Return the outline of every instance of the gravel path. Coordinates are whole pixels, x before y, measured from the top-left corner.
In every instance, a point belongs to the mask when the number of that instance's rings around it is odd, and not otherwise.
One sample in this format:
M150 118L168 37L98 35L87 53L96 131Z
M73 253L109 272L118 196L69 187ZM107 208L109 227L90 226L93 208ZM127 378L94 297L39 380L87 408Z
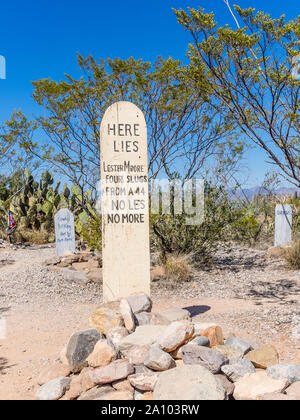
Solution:
M54 246L35 247L12 249L2 248L0 243L0 317L5 319L7 327L7 335L4 340L0 338L0 399L33 399L37 388L36 379L41 369L56 359L72 333L89 328L88 319L95 307L102 302L102 291L100 285L93 283L85 285L77 281L66 280L61 272L55 272L43 265L44 261L55 256ZM278 349L281 362L300 362L300 273L286 270L282 261L265 259L265 251L243 248L234 248L230 250L219 250L216 254L211 268L196 271L193 280L187 283L168 285L163 280L152 284L152 297L155 310L171 308L177 306L189 309L195 321L214 321L221 326L226 336L232 334L253 340L261 344L272 343Z
M66 305L70 303L99 303L102 299L102 294L101 287L94 283L83 285L75 281L66 280L63 273L57 273L42 265L44 261L55 256L55 251L53 247L34 247L30 248L12 250L0 249L0 305L9 306L26 304L33 305L45 303L50 303L54 306Z
M234 299L242 302L242 308L237 308L235 302L231 311L222 311L222 307L217 313L208 310L201 314L201 321L215 322L223 325L227 332L231 331L237 335L241 334L255 339L261 343L274 343L281 352L281 356L287 360L300 360L300 272L288 270L282 260L266 258L266 251L240 247L224 250L218 250L212 262L213 268L196 272L193 280L188 283L176 285L165 285L156 283L154 294L162 296L166 300L181 296L185 299L191 299L203 301L207 299L221 299L225 302Z
M180 296L184 300L209 298L218 299L240 299L246 302L253 302L258 308L254 313L255 321L260 322L260 329L276 331L283 327L286 332L286 327L291 327L296 317L300 315L300 272L287 270L284 265L283 261L268 259L265 251L246 248L233 248L226 250L219 250L212 262L211 269L196 271L193 280L187 283L177 284L167 284L163 281L155 282L152 286L152 294L154 301L178 299ZM44 261L55 256L55 250L53 246L22 248L19 250L0 248L0 307L9 307L26 304L30 306L49 304L53 307L60 307L71 303L88 304L99 304L102 300L102 287L94 283L84 284L66 279L62 272L54 272L50 268L42 266ZM239 322L246 317L246 323L249 319L249 315L240 315L234 320ZM233 307L232 316L237 317ZM258 318L257 312L261 313Z

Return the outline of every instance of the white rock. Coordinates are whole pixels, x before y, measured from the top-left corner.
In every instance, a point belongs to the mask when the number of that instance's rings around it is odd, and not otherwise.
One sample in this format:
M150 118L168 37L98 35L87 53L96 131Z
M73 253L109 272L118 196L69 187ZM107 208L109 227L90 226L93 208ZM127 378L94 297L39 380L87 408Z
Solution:
M190 318L190 314L187 310L180 308L177 307L170 310L162 311L158 313L165 318L171 323L176 321L189 320Z
M158 338L162 334L166 328L166 326L154 325L145 325L143 326L138 326L135 331L135 332L123 338L119 344L119 348L122 353L128 351L132 348L138 346L151 346Z
M161 373L158 378L157 382L154 389L154 400L171 400L175 401L186 400L224 400L226 397L225 391L220 381L204 367L197 365L185 366L177 367Z
M106 335L107 340L110 345L117 349L119 348L119 345L123 338L128 336L129 334L128 330L124 327L116 327L109 330L108 331Z
M230 337L225 341L225 345L228 346L230 346L238 350L242 351L244 355L250 351L254 349L253 348L250 343L249 343L243 339L236 337Z
M171 323L164 331L160 336L156 342L162 349L167 352L171 352L175 350L182 345L189 341L193 335L194 331L194 325L189 321L183 320L185 321L179 321Z
M129 350L125 352L122 352L122 355L126 357L132 365L140 365L144 364L145 359L147 356L149 350L149 346L137 346L133 347Z
M156 371L164 371L169 369L173 367L175 367L175 362L173 358L166 352L163 351L159 346L155 345L153 345L149 350L144 362L144 365L149 368Z
M221 367L221 371L227 376L227 378L234 382L238 381L239 379L243 377L247 374L255 373L256 371L253 365L250 361L246 359L243 359L234 364L229 365L225 365Z
M286 364L281 364L273 365L266 370L267 374L272 378L275 379L288 380L292 385L292 383L300 381L300 364L292 364L284 363Z
M123 317L125 326L128 331L133 332L135 329L135 324L134 315L130 305L126 299L121 299L119 308L122 316Z
M136 314L142 312L150 312L152 308L152 302L150 298L147 294L143 293L139 293L130 296L126 298L131 307L132 310L134 314Z
M233 396L237 400L256 400L258 397L268 393L274 393L281 392L285 389L288 384L288 381L280 380L275 380L269 377L265 371L261 370L251 374L247 374L242 378L235 382L235 388Z
M132 386L140 391L153 391L155 386L158 379L158 374L153 372L149 373L142 373L130 375L128 378L129 381Z
M71 379L66 377L59 377L48 382L40 387L36 394L36 399L39 400L57 400L62 397L69 388L70 386Z

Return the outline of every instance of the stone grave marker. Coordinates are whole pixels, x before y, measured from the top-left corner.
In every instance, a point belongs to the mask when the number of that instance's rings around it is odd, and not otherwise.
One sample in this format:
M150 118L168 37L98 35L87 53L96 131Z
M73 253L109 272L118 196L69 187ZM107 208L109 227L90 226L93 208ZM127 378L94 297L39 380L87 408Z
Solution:
M275 246L281 246L286 244L292 240L292 217L293 219L292 205L276 204L275 215Z
M147 130L145 119L143 114L137 106L129 102L116 102L106 110L100 127L101 143L101 192L102 226L103 278L103 298L105 302L115 300L133 293L144 292L150 295L150 267L148 181Z
M56 248L56 252L58 256L63 256L64 251L68 251L75 252L75 239L74 218L72 212L66 208L65 208L58 211L55 216L55 226Z

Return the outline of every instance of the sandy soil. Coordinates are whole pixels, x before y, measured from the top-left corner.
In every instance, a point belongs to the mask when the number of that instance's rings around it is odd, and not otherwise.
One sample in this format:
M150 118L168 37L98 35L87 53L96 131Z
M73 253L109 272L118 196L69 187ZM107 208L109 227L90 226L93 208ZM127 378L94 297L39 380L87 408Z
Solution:
M37 388L37 377L42 368L55 360L73 332L88 328L88 319L93 310L101 301L101 289L95 285L82 289L82 285L75 284L70 286L61 278L55 278L55 288L51 291L51 284L54 274L46 271L42 267L43 261L54 255L54 248L34 248L13 250L0 249L0 318L6 322L6 338L0 337L0 400L34 399ZM273 263L265 263L265 276L264 293L244 293L240 295L235 291L227 294L228 288L235 289L228 280L225 293L216 293L221 290L218 286L217 279L223 284L227 275L240 277L243 285L248 281L255 282L255 278L261 270L254 262L247 271L242 265L237 273L228 262L226 270L202 273L198 271L193 283L177 288L166 288L156 282L153 288L154 310L165 309L177 306L189 309L194 319L201 321L215 321L223 328L225 337L232 333L238 336L250 338L259 343L273 343L279 350L281 361L300 363L300 340L292 336L293 325L291 321L299 309L299 273L283 271L284 269ZM282 278L282 274L294 285L283 290L278 286L277 277ZM270 288L270 277L277 286L276 292L272 286L273 293L266 293ZM245 272L246 277L240 276L240 272ZM206 293L201 289L205 286ZM258 283L264 280L259 278ZM249 286L244 289L249 291Z

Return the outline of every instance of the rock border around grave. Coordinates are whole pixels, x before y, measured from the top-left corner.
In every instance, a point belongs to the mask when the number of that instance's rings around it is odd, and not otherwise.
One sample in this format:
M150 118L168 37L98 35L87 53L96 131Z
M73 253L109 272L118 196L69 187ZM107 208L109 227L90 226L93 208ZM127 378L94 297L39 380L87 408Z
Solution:
M97 318L97 328L73 333L60 356L60 364L56 360L40 374L37 381L40 386L36 394L37 400L98 400L108 401L117 400L288 400L300 398L300 364L279 364L276 349L269 346L260 346L254 351L248 341L238 337L223 337L221 326L204 323L194 323L189 319L185 319L184 313L177 309L172 312L172 322L159 312L155 312L156 316L149 318L149 324L131 327L134 319L131 315L138 308L151 310L153 304L148 296L139 294L125 298L126 304L116 301L104 304L95 310L96 315L91 315L92 327ZM165 319L165 325L156 325L157 319ZM147 308L142 304L137 307L137 302L148 302ZM130 331L125 326L128 321L128 312Z

